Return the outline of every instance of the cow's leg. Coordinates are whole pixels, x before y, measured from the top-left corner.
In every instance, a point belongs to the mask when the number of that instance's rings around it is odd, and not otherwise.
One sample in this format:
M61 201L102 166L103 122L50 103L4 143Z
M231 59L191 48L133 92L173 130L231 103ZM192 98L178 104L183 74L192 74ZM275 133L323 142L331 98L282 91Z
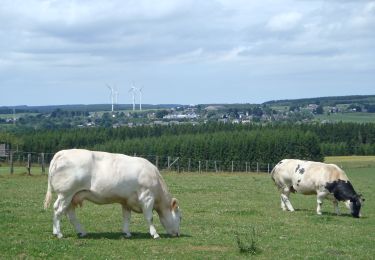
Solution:
M322 215L321 209L322 203L323 205L323 200L326 196L327 194L322 192L318 192L317 195L317 213L318 215Z
M122 206L123 220L123 233L124 233L126 237L130 238L131 237L130 228L129 230L131 214L131 210L130 210L124 206Z
M71 205L70 205L67 210L67 216L69 220L74 227L77 233L80 237L84 237L87 234L82 227L78 220L76 216L74 207Z
M71 202L72 196L65 197L61 194L59 194L57 199L55 203L54 202L54 207L53 226L53 234L57 236L58 238L62 238L63 236L61 232L60 224L61 218L64 214L69 206Z
M139 197L139 199L142 203L142 207L144 216L149 226L150 233L153 238L155 238L155 239L160 237L155 228L153 224L153 214L154 198L150 192L146 191L145 190Z
M345 203L346 208L351 211L351 204L350 200L346 200Z
M335 198L333 201L334 210L337 215L341 215L338 204L338 202Z
M281 207L283 211L287 211L287 208L283 200L282 195L280 201L281 199Z
M281 197L281 206L283 210L288 209L290 211L294 211L294 209L289 199L290 192L289 188L285 188L282 190Z
M58 197L55 202L53 208L54 208L53 223L53 235L57 235L60 231L60 221L57 221L56 215L56 211L57 211L61 202L61 195L58 195Z

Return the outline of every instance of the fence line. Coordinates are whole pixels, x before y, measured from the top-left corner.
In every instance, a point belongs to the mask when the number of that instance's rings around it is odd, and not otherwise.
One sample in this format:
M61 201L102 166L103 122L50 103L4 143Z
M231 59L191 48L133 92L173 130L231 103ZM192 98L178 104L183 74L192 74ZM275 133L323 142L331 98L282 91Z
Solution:
M160 170L182 172L217 172L215 173L224 172L265 172L270 173L275 163L254 161L216 160L194 159L181 156L139 155L134 154L134 156L142 157L148 160L157 166ZM46 174L46 169L53 157L54 153L23 152L21 151L10 151L6 157L0 157L0 166L9 166L9 172L13 174L15 166L25 166L29 175L34 164L41 168L42 174Z

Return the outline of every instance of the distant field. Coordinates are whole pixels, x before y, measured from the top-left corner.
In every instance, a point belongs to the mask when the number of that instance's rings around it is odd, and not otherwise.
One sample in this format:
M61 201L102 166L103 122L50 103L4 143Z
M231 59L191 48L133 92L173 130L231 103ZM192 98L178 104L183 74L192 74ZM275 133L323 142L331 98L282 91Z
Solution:
M348 169L365 168L374 168L375 170L375 156L334 156L330 157L325 157L325 162L329 163L333 163L338 165L344 169L344 170Z
M374 123L375 121L375 113L346 113L340 114L342 113L336 113L338 114L325 115L327 114L322 115L318 115L314 116L320 121L324 121L325 120L333 122L346 122L365 123Z
M0 242L0 259L29 258L43 258L132 259L232 259L250 257L251 255L239 253L236 237L245 245L251 245L251 239L255 241L256 251L260 259L292 259L301 258L324 259L372 259L375 254L374 242L375 208L374 177L375 167L348 167L346 171L355 188L365 196L366 202L361 219L355 219L348 215L346 210L341 204L342 216L334 216L332 204L327 201L323 206L323 216L317 216L315 212L316 202L315 196L292 195L291 200L297 211L293 213L281 212L278 192L268 174L222 173L217 174L179 173L162 173L170 190L179 200L183 214L180 238L167 238L155 214L156 227L163 238L156 240L151 239L143 217L138 214L133 214L131 228L134 238L124 239L121 234L121 210L119 205L98 206L87 202L82 209L77 210L78 216L89 233L87 238L79 239L65 217L61 226L65 237L59 240L52 236L52 209L43 210L42 206L47 185L47 177L41 175L39 168L33 169L34 174L30 177L25 175L25 168L18 168L13 176L9 175L7 167L0 168L0 231L2 235ZM328 157L327 162L346 162L353 166L365 165L374 158L350 157Z
M35 116L39 114L40 113L18 113L14 115L12 114L0 114L0 118L4 119L13 118L15 116L17 118L23 117L27 115L30 116Z

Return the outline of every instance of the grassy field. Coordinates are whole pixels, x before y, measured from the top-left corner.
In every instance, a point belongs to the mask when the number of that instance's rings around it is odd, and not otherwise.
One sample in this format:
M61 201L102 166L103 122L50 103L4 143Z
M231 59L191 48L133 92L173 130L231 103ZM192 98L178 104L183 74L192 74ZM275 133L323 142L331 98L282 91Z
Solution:
M345 170L345 169L366 168L374 168L375 170L375 156L331 156L325 158L325 162L328 163L333 163L338 165Z
M375 122L375 113L368 113L358 112L356 113L339 113L327 115L328 114L320 115L316 115L316 119L320 121L322 121L326 120L332 122L344 122L365 123L371 123Z
M278 193L268 174L242 173L230 174L162 173L172 194L179 199L183 214L181 229L182 236L178 238L168 238L155 216L156 227L163 238L154 241L148 233L148 229L142 215L133 214L131 228L133 235L132 239L124 239L121 233L121 209L119 205L100 206L87 202L82 209L77 210L78 216L89 233L86 238L79 239L67 219L63 218L62 229L65 237L59 240L52 236L52 209L43 210L42 206L47 185L47 177L41 175L38 168L31 177L24 174L24 168L17 168L15 174L11 176L6 170L1 172L0 177L0 259L26 258L111 259L232 259L248 258L255 252L257 259L291 259L300 258L323 259L372 259L375 254L375 196L373 187L375 186L375 166L367 167L366 158L356 158L329 157L326 161L335 162L347 162L352 160L352 168L347 167L346 171L356 190L364 194L366 201L363 211L363 218L355 219L348 215L346 209L340 204L343 215L339 216L334 215L332 204L328 200L323 206L323 216L317 216L315 212L316 205L315 196L292 195L291 200L297 211L293 213L280 211ZM240 248L244 249L245 253L240 253Z

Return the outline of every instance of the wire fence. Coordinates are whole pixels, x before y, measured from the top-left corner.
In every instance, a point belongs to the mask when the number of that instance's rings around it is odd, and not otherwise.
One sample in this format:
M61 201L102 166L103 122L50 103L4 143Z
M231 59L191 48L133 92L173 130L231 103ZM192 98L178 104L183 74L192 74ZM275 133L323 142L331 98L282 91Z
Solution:
M228 161L214 160L203 160L190 158L171 156L147 155L140 155L134 154L132 155L144 158L155 164L160 171L173 171L181 173L186 172L217 172L215 173L224 172L263 172L270 173L275 164L271 163L246 161L234 161L226 160ZM42 174L48 173L48 166L54 155L54 153L45 153L29 152L15 151L13 152L9 152L4 156L0 157L0 165L1 173L7 172L7 167L10 174L14 173L14 167L25 167L28 174L31 174L32 168L40 167Z

